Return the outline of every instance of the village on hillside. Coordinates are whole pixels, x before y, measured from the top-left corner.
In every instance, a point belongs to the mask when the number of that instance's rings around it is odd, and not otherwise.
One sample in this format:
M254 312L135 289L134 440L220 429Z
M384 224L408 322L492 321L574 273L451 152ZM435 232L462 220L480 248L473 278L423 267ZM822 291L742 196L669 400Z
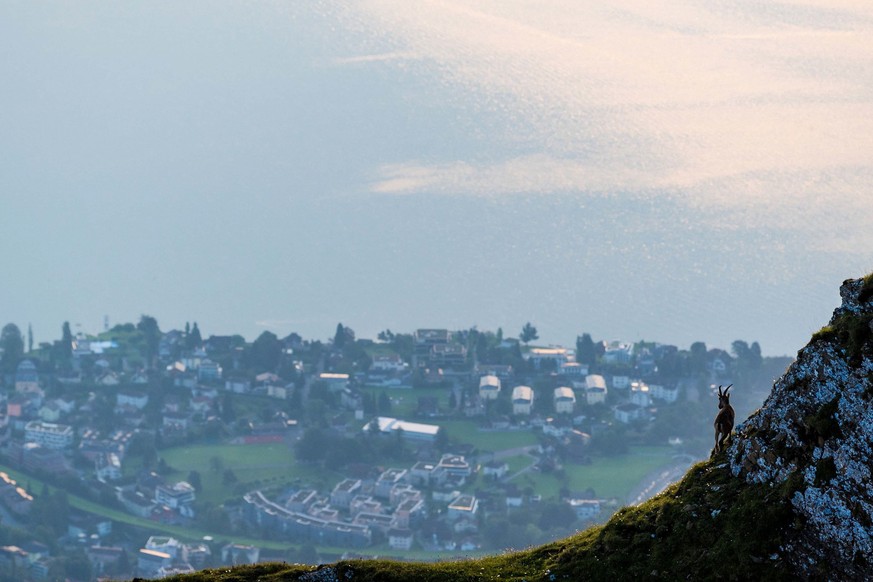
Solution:
M428 559L522 547L562 536L608 517L616 508L651 496L711 447L712 386L739 383L737 411L752 409L789 359L762 357L759 344L736 340L727 352L696 341L688 350L653 342L596 341L582 333L573 346L539 345L537 329L529 323L515 336L480 330L419 329L411 333L380 332L375 340L358 338L350 327L339 324L332 338L324 341L264 332L251 343L239 335L202 337L197 324L162 332L154 318L144 315L139 322L117 325L96 334L74 333L65 322L58 340L37 344L12 323L3 327L0 348L0 576L18 580L161 577L211 566L274 560L309 562L346 555Z

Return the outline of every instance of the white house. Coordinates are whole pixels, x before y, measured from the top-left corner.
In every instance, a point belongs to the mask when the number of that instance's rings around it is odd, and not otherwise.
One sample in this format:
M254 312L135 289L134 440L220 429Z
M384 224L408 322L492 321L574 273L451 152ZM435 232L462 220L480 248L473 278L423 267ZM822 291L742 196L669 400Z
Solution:
M478 511L478 500L474 495L464 494L456 498L448 507L447 516L449 520L454 521L464 518L473 519Z
M532 348L528 353L522 356L533 364L536 369L541 369L545 363L551 364L556 370L560 370L561 366L569 361L569 354L567 348Z
M641 407L649 407L652 403L649 385L642 382L635 382L631 384L630 399L631 403Z
M679 390L678 386L672 386L668 387L663 385L654 385L650 385L650 393L653 398L664 401L667 403L674 403L678 398L679 394Z
M514 387L512 394L513 410L513 414L518 415L530 415L532 410L533 401L534 397L534 393L531 387L522 385Z
M148 396L146 393L132 390L120 390L116 397L116 405L120 408L129 406L141 410L148 404Z
M585 387L586 401L588 405L592 405L605 402L607 394L607 389L605 379L600 375L587 375L585 382Z
M627 404L622 404L616 407L614 411L614 417L620 422L627 424L641 417L643 410L640 406L634 404L626 403Z
M411 549L413 542L413 533L411 530L404 528L391 528L387 534L389 546L393 549L406 550Z
M591 499L567 499L565 503L569 504L576 514L578 520L587 520L595 518L600 514L601 508L600 501Z
M481 376L479 384L479 395L482 400L493 400L497 398L501 389L501 380L495 375L489 375Z
M158 504L165 505L171 508L176 509L194 502L196 496L194 488L188 483L183 480L171 486L163 485L157 485L155 492L155 500Z
M67 448L72 445L74 434L73 428L68 425L50 423L39 421L29 421L25 426L25 442L30 443L36 443L48 449L53 449L58 450Z
M586 376L589 372L589 365L576 362L566 362L560 366L559 371L562 375L575 377L580 376Z
M554 389L553 397L555 410L557 414L572 414L574 410L576 401L575 394L571 388L564 386Z
M408 366L398 354L389 354L387 355L380 355L374 356L370 369L371 372L388 373L403 372Z

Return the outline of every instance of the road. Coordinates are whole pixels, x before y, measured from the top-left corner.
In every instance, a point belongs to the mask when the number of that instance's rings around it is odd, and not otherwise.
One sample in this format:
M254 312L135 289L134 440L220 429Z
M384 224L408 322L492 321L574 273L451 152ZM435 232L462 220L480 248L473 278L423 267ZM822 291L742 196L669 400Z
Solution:
M651 473L645 477L637 487L632 490L627 499L628 505L637 505L651 498L665 490L669 485L681 478L693 463L694 459L688 456L683 456L677 459L675 463L665 468L661 468Z

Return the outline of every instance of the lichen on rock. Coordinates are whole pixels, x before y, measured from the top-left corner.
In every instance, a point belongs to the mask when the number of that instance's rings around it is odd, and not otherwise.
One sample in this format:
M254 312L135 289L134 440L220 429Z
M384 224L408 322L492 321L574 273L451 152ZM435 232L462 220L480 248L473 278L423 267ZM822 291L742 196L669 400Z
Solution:
M792 497L792 506L804 525L786 543L790 561L801 575L814 576L827 560L827 569L840 577L851 578L862 575L873 562L873 485L871 481L871 443L873 439L873 410L871 378L873 371L870 323L873 319L873 281L867 278L845 281L841 288L842 305L835 310L829 325L798 353L798 359L775 384L771 394L760 410L739 426L728 451L732 473L750 483L781 483L795 475L802 477L802 484Z

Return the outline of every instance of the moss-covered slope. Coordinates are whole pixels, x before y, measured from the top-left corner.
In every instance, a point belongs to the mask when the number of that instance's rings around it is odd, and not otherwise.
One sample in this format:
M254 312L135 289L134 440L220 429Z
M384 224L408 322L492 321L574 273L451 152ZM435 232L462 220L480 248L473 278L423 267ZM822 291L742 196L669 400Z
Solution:
M346 581L581 580L676 579L774 580L787 579L863 580L873 565L873 484L871 480L873 427L873 278L846 281L841 288L842 302L827 327L814 336L785 375L777 382L764 406L737 429L726 452L692 468L679 483L642 505L621 510L606 524L539 548L476 560L428 564L381 561L346 561L317 568L276 564L210 570L173 579L182 582L202 580L243 581L257 580Z

